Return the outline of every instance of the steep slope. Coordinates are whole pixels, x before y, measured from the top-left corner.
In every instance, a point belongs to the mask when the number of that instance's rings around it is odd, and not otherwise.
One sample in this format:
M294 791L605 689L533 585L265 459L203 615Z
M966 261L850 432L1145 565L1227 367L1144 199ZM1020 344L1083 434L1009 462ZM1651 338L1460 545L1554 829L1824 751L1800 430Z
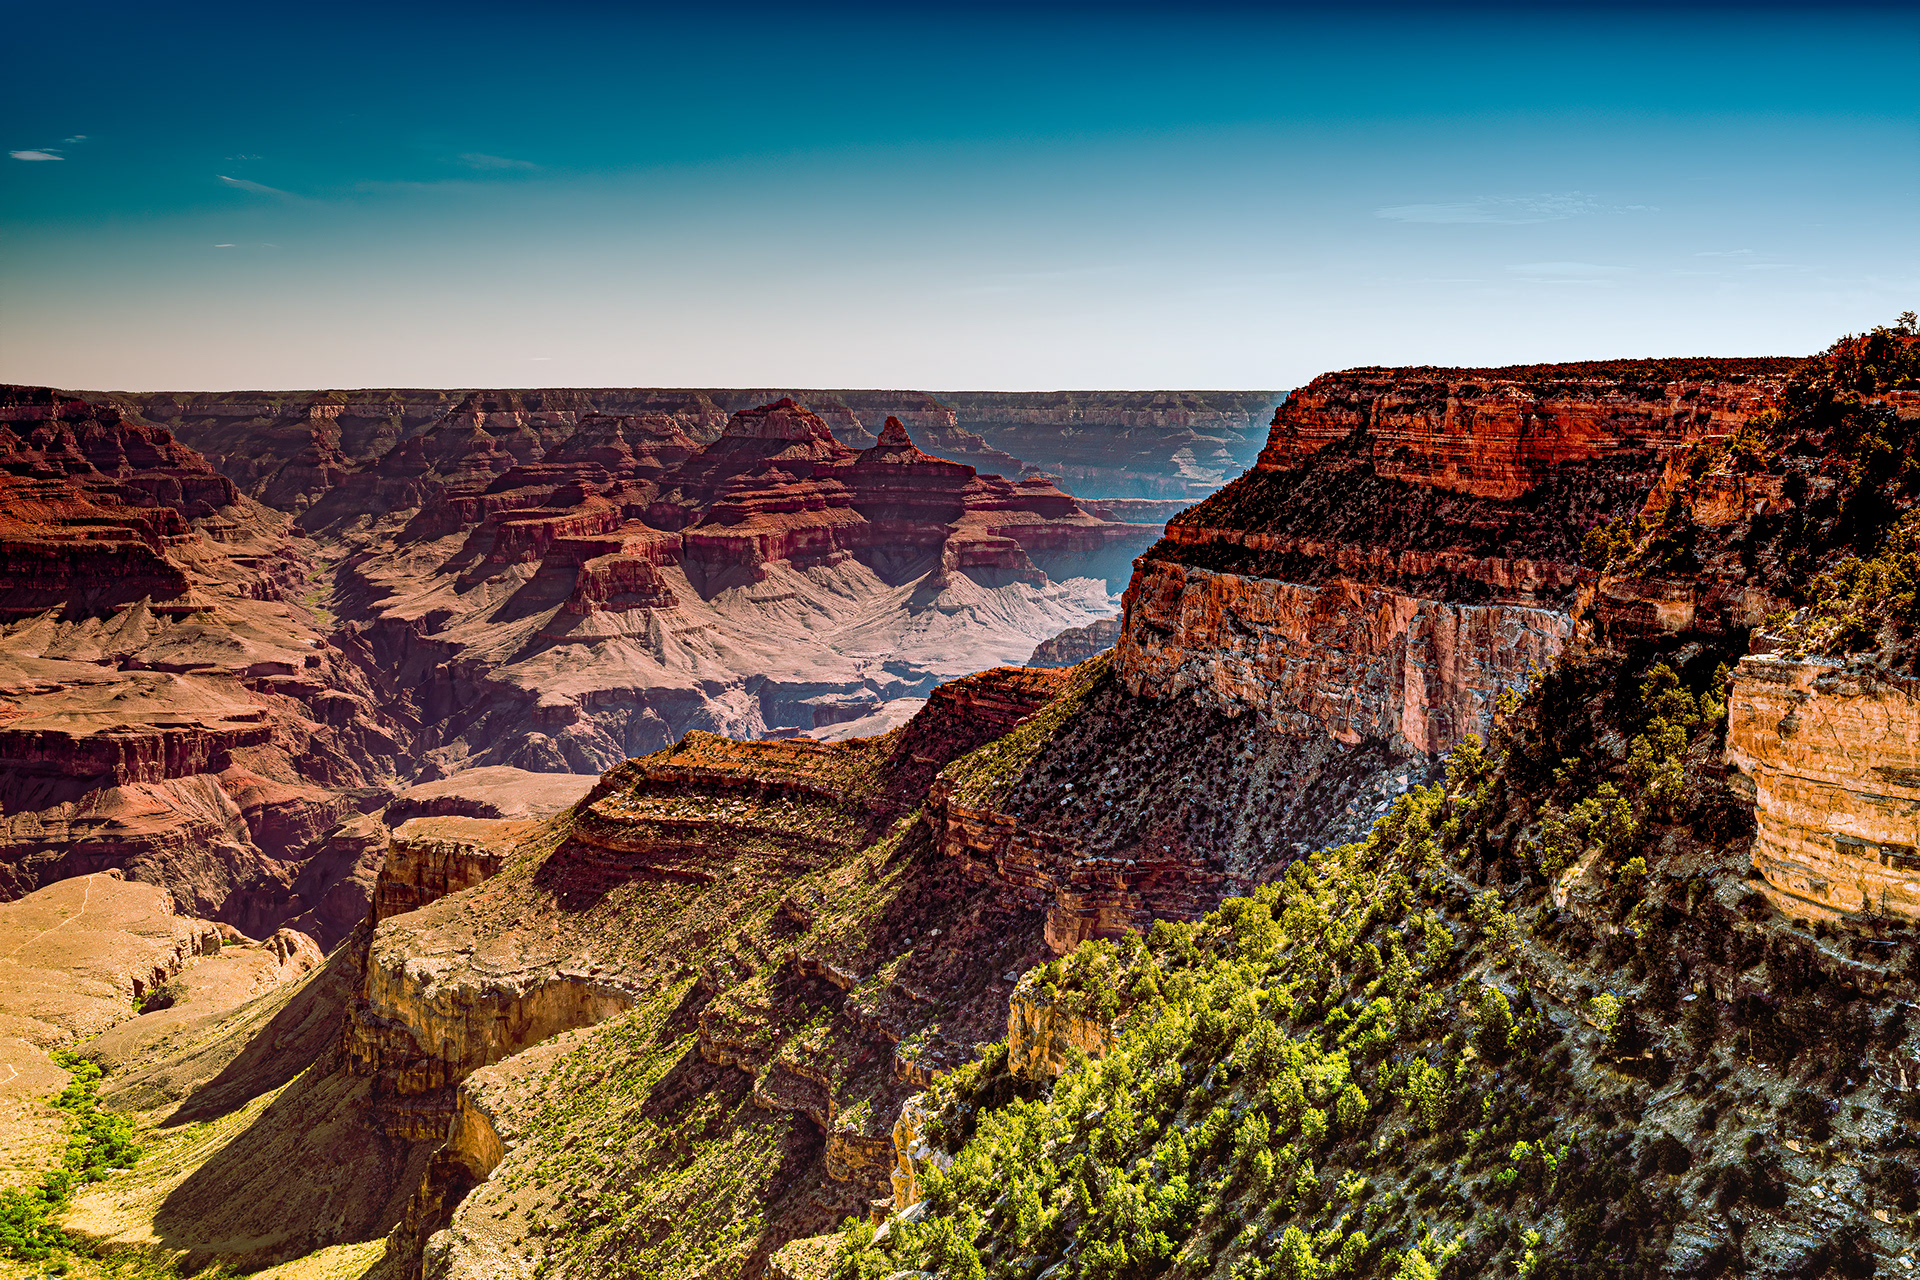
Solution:
M913 723L885 737L844 744L730 741L696 733L671 751L621 766L567 815L543 825L455 817L417 818L394 835L411 847L383 871L377 921L298 988L271 996L144 1059L122 1060L109 1101L147 1114L153 1152L132 1174L82 1194L67 1225L107 1242L257 1265L387 1234L394 1273L440 1275L512 1274L532 1252L550 1255L549 1267L594 1274L685 1275L762 1259L791 1236L823 1230L886 1189L899 1099L974 1053L1006 1020L1007 971L1027 967L1039 951L1038 923L930 858L913 805L942 764L1005 731L1062 689L1064 676L1010 668L943 685ZM336 1172L353 1160L363 1181L345 1191ZM632 1195L603 1196L601 1179L616 1176Z
M1089 945L1021 981L1005 1049L948 1078L902 1113L894 1218L794 1248L795 1274L872 1277L918 1267L949 1275L1247 1276L1895 1275L1914 1263L1916 1049L1906 1013L1920 993L1911 876L1885 824L1901 805L1915 724L1898 671L1913 661L1909 515L1920 502L1920 343L1884 330L1797 371L1755 413L1678 451L1649 502L1589 531L1581 637L1523 697L1510 697L1489 749L1469 741L1453 754L1445 783L1407 796L1364 841L1309 856L1276 882L1192 925L1156 924L1146 944ZM1784 604L1754 656L1739 657L1760 601Z

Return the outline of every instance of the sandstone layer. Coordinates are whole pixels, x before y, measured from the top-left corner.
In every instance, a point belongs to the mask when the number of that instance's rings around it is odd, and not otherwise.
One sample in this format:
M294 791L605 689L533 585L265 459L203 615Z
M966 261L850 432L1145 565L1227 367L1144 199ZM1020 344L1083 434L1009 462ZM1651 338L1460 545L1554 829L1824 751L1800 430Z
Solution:
M1847 668L1826 660L1795 661L1753 654L1740 660L1730 689L1727 758L1744 778L1754 804L1757 828L1753 859L1778 907L1790 918L1920 917L1920 680Z
M1051 668L1073 666L1111 648L1118 638L1120 630L1120 618L1116 617L1098 620L1083 627L1069 629L1037 645L1025 664L1032 667Z

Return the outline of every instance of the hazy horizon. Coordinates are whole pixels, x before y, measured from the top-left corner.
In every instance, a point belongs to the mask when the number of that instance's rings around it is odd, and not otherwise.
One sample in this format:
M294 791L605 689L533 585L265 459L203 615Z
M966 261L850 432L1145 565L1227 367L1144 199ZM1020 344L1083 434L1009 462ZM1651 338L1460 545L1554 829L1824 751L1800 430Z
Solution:
M498 7L333 8L322 14L207 6L163 13L105 4L12 14L16 48L63 51L18 60L0 94L7 134L0 187L0 379L88 390L601 387L1288 389L1325 370L1363 365L1487 365L1647 356L1808 354L1919 299L1920 15L1901 7L1848 7L1819 16L1773 8L1369 10L1354 14L1144 5L738 11L709 15L574 5L523 15Z

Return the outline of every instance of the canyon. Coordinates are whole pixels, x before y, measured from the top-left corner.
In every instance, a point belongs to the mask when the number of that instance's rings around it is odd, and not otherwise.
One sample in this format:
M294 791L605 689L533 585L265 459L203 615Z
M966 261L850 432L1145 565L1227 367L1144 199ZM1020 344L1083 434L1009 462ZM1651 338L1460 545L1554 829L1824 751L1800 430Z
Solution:
M865 431L857 414L883 405L966 447L946 411L922 393L834 398L826 407L864 449L844 445L821 416L784 396L729 415L703 394L557 392L327 396L94 396L15 387L0 396L0 619L0 891L15 896L67 877L111 870L166 887L179 907L261 937L286 924L332 948L365 916L390 829L412 816L518 802L534 775L587 777L702 728L750 736L879 730L905 719L939 681L1026 656L1042 640L1113 612L1108 584L1159 531L1167 503L1122 502L1117 517L1092 513L1040 475L1011 481L919 450L896 415ZM210 461L176 431L215 448Z
M135 877L182 875L139 844L139 814L199 803L195 840L244 849L310 913L324 849L336 908L324 961L151 1044L115 1043L105 1104L142 1117L156 1154L78 1196L67 1223L93 1240L184 1262L260 1266L350 1248L362 1275L824 1275L840 1256L913 1275L971 1191L957 1177L991 1117L1081 1107L1053 1137L1060 1166L1102 1170L1054 1203L1086 1226L1118 1178L1168 1178L1166 1161L1295 1160L1312 1143L1325 1170L1368 1167L1389 1193L1344 1189L1386 1266L1434 1245L1420 1217L1455 1215L1469 1270L1519 1256L1477 1221L1511 1206L1409 1082L1443 1070L1487 1105L1506 1097L1577 1146L1652 1150L1676 1274L1706 1274L1722 1228L1706 1176L1794 1115L1764 1036L1812 1005L1902 998L1920 902L1915 692L1903 640L1829 653L1807 638L1810 573L1874 552L1913 495L1858 478L1859 421L1912 455L1920 395L1853 393L1829 421L1806 409L1819 361L1679 360L1484 369L1360 369L1324 375L1281 403L1247 473L1177 513L1146 492L1076 500L1047 477L1004 478L929 452L896 404L860 449L804 397L613 404L594 393L475 393L315 486L282 460L209 510L294 566L262 599L305 621L313 660L289 671L167 660L176 619L23 610L10 630L24 673L0 722L0 748L44 776L18 846L108 815ZM1205 1185L1218 1222L1183 1238L1195 1263L1270 1253L1294 1208L1331 1232L1334 1196L1291 1172L1268 1210L1262 1176L1222 1167ZM1030 1275L1076 1252L983 1204L963 1235L978 1260ZM1823 1195L1771 1206L1741 1246L1776 1270L1833 1225ZM180 533L150 547L187 579L165 600L237 601L248 578ZM1128 1095L1170 1091L1178 1153L1133 1161L1133 1132L1100 1129ZM1833 1121L1858 1151L1899 1149L1901 1079ZM1213 947L1223 967L1300 966L1259 1001L1217 997L1185 969ZM1142 405L1141 429L1225 433L1238 403ZM940 395L969 430L1087 406ZM1696 1002L1745 1032L1743 1058L1689 1050L1681 1010ZM1157 1035L1187 1047L1095 1108L1090 1091ZM792 651L852 603L869 614L829 636L844 668L806 679ZM942 656L962 615L1009 638L973 666ZM342 550L325 604L290 606L317 546ZM1238 1083L1292 1054L1307 1083L1292 1103ZM1298 1125L1286 1147L1232 1135L1236 1109ZM106 517L107 482L76 470L73 527ZM1533 1237L1577 1260L1591 1248L1569 1209ZM1703 1161L1615 1129L1614 1097ZM1883 1209L1860 1238L1893 1257L1911 1223ZM218 912L247 895L199 870L180 883ZM307 499L292 518L247 495L283 475ZM1700 1102L1731 1078L1743 1101L1690 1138ZM1847 1181L1792 1145L1794 1186ZM355 800L298 823L300 787ZM1868 1065L1809 1065L1851 1095ZM1117 621L1102 587L1118 562L1132 563ZM145 716L88 720L89 699L108 696ZM1897 1015L1861 1038L1904 1053ZM647 653L657 684L608 680ZM340 698L368 721L310 714Z

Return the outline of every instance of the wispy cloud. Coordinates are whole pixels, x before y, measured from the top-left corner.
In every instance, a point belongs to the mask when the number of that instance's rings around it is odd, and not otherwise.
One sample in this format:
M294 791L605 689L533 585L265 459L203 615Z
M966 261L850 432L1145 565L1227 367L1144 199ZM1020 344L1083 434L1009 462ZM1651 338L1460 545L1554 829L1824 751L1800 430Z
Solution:
M482 153L471 152L459 154L458 161L470 168L483 171L532 171L541 168L537 164L523 160L503 157Z
M54 148L11 150L8 154L15 160L32 162L47 161L61 161L66 159Z
M1642 205L1608 206L1581 192L1508 197L1484 197L1466 201L1407 204L1376 209L1375 217L1399 222L1444 225L1524 225L1563 220L1586 214L1651 211L1651 207Z
M226 186L253 194L272 197L291 202L304 202L304 198L293 193L249 180L235 178L224 175L218 175L218 181Z
M212 246L216 248L232 248L237 246L233 243L229 242L227 243L218 243Z
M1755 251L1749 248L1714 250L1696 252L1691 256L1706 258L1727 258L1747 256L1752 255Z
M87 141L87 135L73 135L62 140L67 143L77 143Z

